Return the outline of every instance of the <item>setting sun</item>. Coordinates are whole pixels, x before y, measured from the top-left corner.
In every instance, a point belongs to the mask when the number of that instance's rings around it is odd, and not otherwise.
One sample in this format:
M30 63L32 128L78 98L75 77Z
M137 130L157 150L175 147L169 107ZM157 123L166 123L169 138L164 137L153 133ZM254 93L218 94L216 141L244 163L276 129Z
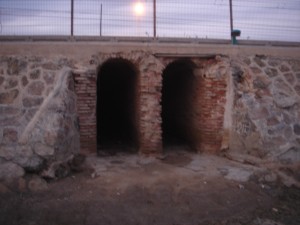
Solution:
M143 3L141 2L136 2L134 5L134 12L137 16L141 16L144 15L145 9L145 7Z

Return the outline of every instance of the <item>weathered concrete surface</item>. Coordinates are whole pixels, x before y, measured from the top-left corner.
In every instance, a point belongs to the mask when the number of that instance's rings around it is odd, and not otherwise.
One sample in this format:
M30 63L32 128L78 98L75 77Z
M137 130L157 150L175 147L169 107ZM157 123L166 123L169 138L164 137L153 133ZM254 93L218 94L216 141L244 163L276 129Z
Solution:
M154 54L165 54L171 55L175 54L180 55L191 55L212 54L233 56L244 55L256 55L254 54L262 55L298 58L300 57L299 51L300 47L284 47L262 46L238 46L240 45L231 46L233 45L203 44L159 43L140 43L98 42L24 42L0 42L1 54L6 55L16 54L23 55L29 55L53 57L63 56L69 58L76 58L80 60L84 63L86 63L90 60L91 53L96 52L110 53L115 52L121 52L140 51L140 50L152 52Z

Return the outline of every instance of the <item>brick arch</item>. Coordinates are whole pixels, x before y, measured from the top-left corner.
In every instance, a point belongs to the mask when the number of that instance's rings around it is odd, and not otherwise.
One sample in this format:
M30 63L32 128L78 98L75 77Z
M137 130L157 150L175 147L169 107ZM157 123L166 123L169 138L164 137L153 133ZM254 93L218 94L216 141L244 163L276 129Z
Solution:
M120 57L116 57L114 58L109 58L98 67L97 82L97 108L96 112L97 122L97 141L98 151L112 152L119 151L137 151L139 144L139 124L138 117L139 103L138 99L139 75L139 71L131 61Z
M138 141L137 152L145 154L158 154L162 151L161 128L161 121L160 117L161 107L160 103L161 97L161 74L164 66L163 66L162 62L149 52L139 51L133 51L135 52L105 54L101 53L92 56L90 62L91 65L97 65L96 69L87 69L86 71L76 72L73 73L75 80L75 91L77 95L77 110L79 119L81 152L89 154L97 152L97 120L96 116L97 76L102 65L109 60L116 59L122 59L127 61L136 68L138 76L138 87L136 91L137 101L136 99L138 132Z
M121 58L128 61L138 72L138 86L136 90L137 126L138 139L137 150L139 153L150 154L157 154L161 153L163 148L162 137L161 103L162 81L162 74L167 65L172 62L179 59L178 57L156 57L150 53L138 51L138 52L107 54L109 55L101 54L93 56L93 62L98 66L93 70L89 69L84 72L74 73L75 81L75 91L77 95L77 105L80 129L80 134L81 152L90 152L95 153L97 148L96 101L97 91L96 87L97 81L97 75L101 66L108 60ZM229 63L221 57L211 58L198 58L194 57L189 60L195 64L194 72L196 88L192 95L194 95L192 104L194 108L192 111L192 127L190 145L199 152L218 153L221 149L222 143L226 138L224 135L224 120L226 101L226 95L228 91L228 79L230 75L228 72ZM228 116L231 112L227 110Z
M174 146L184 148L196 150L195 145L197 141L195 134L197 128L194 121L197 107L195 107L194 100L197 98L196 93L197 89L196 82L196 77L194 71L197 66L191 59L175 59L166 66L162 74L162 98L161 102L162 110L161 114L162 122L162 132L163 144L165 149L172 149Z
M161 107L160 103L161 99L161 74L164 67L160 59L156 58L153 54L143 51L134 51L130 52L125 52L109 54L101 54L93 59L101 65L108 60L120 58L131 62L133 66L135 66L138 71L138 82L139 86L137 92L138 99L137 100L137 105L138 129L138 140L139 138L138 152L144 154L159 154L162 152L161 123L160 112L161 114Z
M185 57L162 57L161 60L164 65L164 74L170 65L178 64L174 71L180 70L180 67L184 67L192 69L193 84L187 98L181 104L180 101L173 103L185 109L180 111L189 119L186 120L179 120L179 123L187 122L183 126L179 126L179 130L188 135L183 135L185 139L185 143L189 148L198 152L215 153L219 153L221 150L223 142L226 141L224 126L224 121L228 87L228 82L230 75L228 68L230 64L224 59L218 56L208 57L193 57L189 58ZM175 130L176 126L171 129ZM176 83L180 85L180 81ZM165 117L162 115L163 121Z

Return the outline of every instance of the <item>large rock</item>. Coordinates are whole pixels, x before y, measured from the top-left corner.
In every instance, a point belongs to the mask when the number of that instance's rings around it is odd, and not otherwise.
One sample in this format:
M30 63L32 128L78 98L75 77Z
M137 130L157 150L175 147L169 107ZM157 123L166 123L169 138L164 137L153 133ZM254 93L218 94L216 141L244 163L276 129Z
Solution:
M43 101L38 109L34 106L42 101L42 97L25 97L23 100L23 104L31 108L26 109L25 114L24 113L26 120L30 122L28 124L20 135L19 142L24 145L30 145L33 147L34 155L47 160L53 159L55 154L55 160L59 160L59 158L63 158L68 155L79 151L79 132L75 126L72 119L76 113L76 98L73 92L69 91L70 81L72 74L70 74L69 69L66 68L57 75L56 83L53 90ZM28 85L28 89L33 84L42 81L38 80ZM30 112L31 109L37 109L32 114Z
M13 147L5 146L1 146L0 149L0 158L11 161L23 167L26 171L31 172L38 172L42 170L45 166L45 161L40 157L36 155L35 155L30 146L17 146Z
M8 180L17 178L22 177L25 173L24 169L18 165L14 163L10 162L8 162L0 164L0 180Z

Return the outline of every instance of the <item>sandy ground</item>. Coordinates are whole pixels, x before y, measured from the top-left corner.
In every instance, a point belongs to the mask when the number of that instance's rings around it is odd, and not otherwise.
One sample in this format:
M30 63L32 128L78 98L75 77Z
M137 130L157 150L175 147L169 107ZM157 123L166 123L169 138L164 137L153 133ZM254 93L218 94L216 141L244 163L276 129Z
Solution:
M267 169L239 163L223 158L177 151L169 154L161 159L133 155L119 154L115 156L103 157L90 156L86 159L85 168L82 172L72 174L65 178L59 180L45 181L33 176L28 176L14 184L19 190L13 190L12 185L5 188L0 189L0 225L7 225L128 225L226 225L293 225L300 224L300 189L292 185L286 186L281 183L280 178L277 174Z

